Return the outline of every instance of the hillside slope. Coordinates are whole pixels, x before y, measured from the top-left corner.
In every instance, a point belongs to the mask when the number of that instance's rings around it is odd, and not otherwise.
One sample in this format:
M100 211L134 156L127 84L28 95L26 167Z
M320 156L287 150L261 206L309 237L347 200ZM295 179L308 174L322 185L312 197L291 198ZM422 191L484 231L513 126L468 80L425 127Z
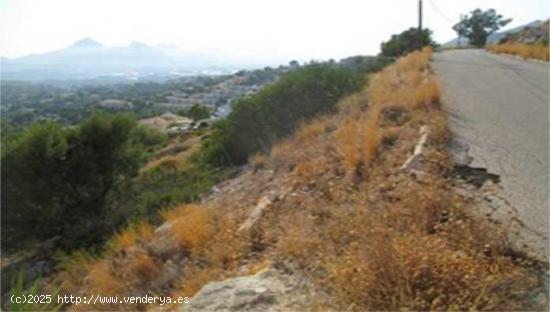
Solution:
M251 296L225 308L259 310L290 308L302 310L439 310L446 309L505 310L538 308L531 295L540 286L536 275L528 265L513 258L504 233L485 219L473 217L476 201L457 194L454 189L452 162L444 147L449 138L446 115L441 108L438 85L430 71L431 50L409 54L370 79L369 86L339 102L339 113L307 122L291 137L276 144L269 155L255 155L239 176L216 187L199 203L161 212L165 224L154 230L147 222L130 228L115 237L108 251L99 259L81 253L67 258L52 284L60 283L62 293L114 296L142 296L146 294L192 297L208 284L189 305L176 304L160 307L173 310L214 309L224 297L214 291L219 285L208 283L233 277L254 274L257 278L230 280L227 285L261 286L268 279L277 285L289 281L296 292L273 291L273 295L262 302L263 295ZM152 304L128 304L94 305L81 304L69 307L70 310L158 310L160 306ZM274 268L278 273L267 273Z

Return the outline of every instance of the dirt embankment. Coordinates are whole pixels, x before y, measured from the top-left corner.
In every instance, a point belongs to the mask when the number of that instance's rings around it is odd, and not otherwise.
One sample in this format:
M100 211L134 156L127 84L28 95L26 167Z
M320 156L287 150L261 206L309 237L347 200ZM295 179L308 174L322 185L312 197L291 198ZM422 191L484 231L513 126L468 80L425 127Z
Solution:
M535 309L547 301L535 296L540 283L529 263L514 258L506 239L506 233L486 219L472 216L477 204L473 198L460 195L455 191L453 164L444 146L450 138L446 117L439 99L439 88L429 68L431 50L410 54L371 78L368 87L340 102L338 113L304 123L293 136L274 146L270 155L254 155L250 165L239 176L218 186L199 204L182 206L162 213L165 224L156 230L146 223L130 228L116 237L103 257L96 259L81 254L68 259L57 277L62 286L62 293L96 293L121 296L151 294L192 297L210 282L251 274L255 277L228 280L228 285L246 285L248 291L229 308L274 309L282 302L308 310L398 310L403 308L418 310L498 310ZM189 305L163 307L177 310L208 305L208 299L203 296L221 285L211 284ZM155 305L111 306L93 307L111 310L157 310ZM306 285L298 292L277 291L285 280L292 281L291 285ZM213 295L211 308L222 305ZM74 310L90 309L89 305L69 307ZM275 285L272 293L265 292L269 285Z

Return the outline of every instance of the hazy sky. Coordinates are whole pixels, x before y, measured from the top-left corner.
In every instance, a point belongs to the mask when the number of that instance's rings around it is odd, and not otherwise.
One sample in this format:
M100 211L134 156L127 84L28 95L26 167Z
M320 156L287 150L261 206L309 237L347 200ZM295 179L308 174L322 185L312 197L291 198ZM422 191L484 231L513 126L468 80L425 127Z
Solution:
M391 35L417 24L417 0L337 0L331 1L315 0L311 1L301 0L135 0L0 0L0 12L1 34L0 55L13 57L63 48L84 37L90 37L108 46L123 46L134 40L152 44L171 44L190 51L204 51L285 59L295 58L300 60L338 58L359 54L378 54L380 43ZM455 36L451 28L461 14L476 8L496 8L499 13L515 19L510 27L550 16L549 0L424 0L424 26L434 30L436 41L445 42Z

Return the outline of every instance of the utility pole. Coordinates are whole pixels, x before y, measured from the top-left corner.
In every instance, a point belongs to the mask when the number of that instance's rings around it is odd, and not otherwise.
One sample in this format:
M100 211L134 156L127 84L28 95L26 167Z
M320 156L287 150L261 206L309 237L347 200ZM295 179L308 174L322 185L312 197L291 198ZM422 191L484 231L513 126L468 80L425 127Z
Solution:
M419 0L418 9L419 18L418 21L418 48L419 50L422 49L423 45L423 36L422 32L423 26L422 28L423 10L423 5L422 0Z
M458 46L461 47L462 45L462 32L460 32L462 31L458 32ZM464 17L464 15L462 14L460 14L460 22L462 22Z

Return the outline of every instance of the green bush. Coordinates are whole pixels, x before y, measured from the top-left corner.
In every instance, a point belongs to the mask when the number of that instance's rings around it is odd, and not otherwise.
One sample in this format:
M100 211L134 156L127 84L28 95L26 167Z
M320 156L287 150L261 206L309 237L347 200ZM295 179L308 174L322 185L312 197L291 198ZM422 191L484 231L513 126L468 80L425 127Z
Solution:
M289 72L273 84L266 87L257 94L239 99L233 104L232 111L226 119L216 124L210 137L202 145L202 158L205 162L216 166L232 164L242 164L246 162L249 155L257 151L268 152L274 141L280 138L291 134L299 122L333 110L337 102L341 97L357 90L362 84L362 75L345 69L335 64L312 64Z
M2 154L2 192L1 196L2 212L2 242L4 247L20 246L29 241L40 241L56 236L61 237L62 247L69 248L87 246L101 240L104 234L112 230L113 221L109 214L108 194L132 177L136 175L144 159L143 146L148 143L139 142L145 136L134 133L136 122L126 115L113 115L95 114L76 128L62 129L58 124L51 122L33 125L25 129L6 144Z
M423 29L421 35L421 41L419 41L419 33L417 28L411 28L399 34L395 34L391 36L390 40L381 44L381 55L391 57L399 57L407 54L422 47L427 46L437 47L437 45L432 38L432 31L428 29Z
M189 165L183 170L165 170L160 167L155 167L150 169L135 179L118 193L112 205L118 208L115 213L120 215L119 219L123 218L133 220L146 218L154 222L160 221L156 219L159 209L172 206L183 203L193 202L199 200L200 196L211 189L216 183L223 179L228 171L214 171L203 165L198 164L196 160L190 158Z
M211 114L211 110L207 107L199 104L195 104L188 109L181 112L182 115L190 118L196 121L204 119L210 118Z
M153 128L142 125L137 125L132 131L131 136L131 140L136 144L143 145L144 148L149 149L154 148L160 145L162 145L168 142L168 135L165 133L160 131Z

